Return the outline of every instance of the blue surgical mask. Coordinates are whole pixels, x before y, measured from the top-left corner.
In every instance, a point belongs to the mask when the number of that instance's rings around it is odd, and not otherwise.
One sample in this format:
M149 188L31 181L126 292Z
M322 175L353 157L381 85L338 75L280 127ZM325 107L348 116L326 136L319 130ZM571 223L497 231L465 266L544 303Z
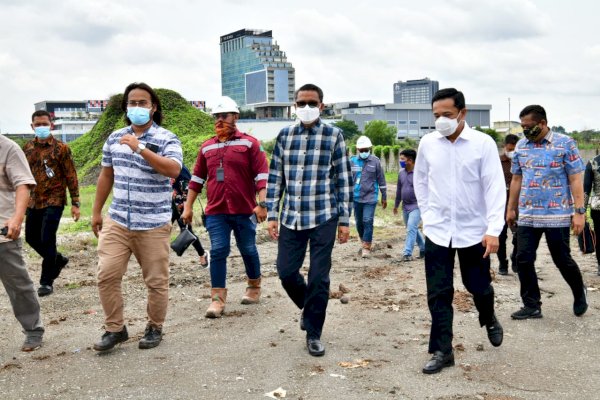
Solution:
M127 116L133 125L142 126L148 123L150 119L150 109L142 107L127 107Z
M399 161L400 167L404 169L406 168L406 161Z
M359 155L362 160L363 158L363 160L368 158L370 154L370 152L360 152Z
M45 139L49 137L50 133L50 126L39 126L34 128L35 136L39 138L40 139Z

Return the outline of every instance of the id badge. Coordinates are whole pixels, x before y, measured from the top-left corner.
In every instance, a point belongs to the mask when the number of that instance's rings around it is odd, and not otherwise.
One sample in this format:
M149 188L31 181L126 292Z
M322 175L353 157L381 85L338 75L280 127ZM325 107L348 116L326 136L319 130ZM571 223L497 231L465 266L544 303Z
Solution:
M356 185L359 185L360 183L361 178L359 177L358 177L355 182Z
M225 178L224 172L224 168L222 167L218 167L216 171L216 178L217 182L224 182L224 176Z

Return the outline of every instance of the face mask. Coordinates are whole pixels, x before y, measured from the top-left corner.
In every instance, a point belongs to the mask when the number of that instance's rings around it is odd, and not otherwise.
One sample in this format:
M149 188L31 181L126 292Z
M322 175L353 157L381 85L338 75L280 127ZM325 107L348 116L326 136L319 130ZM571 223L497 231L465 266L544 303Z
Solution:
M142 126L148 123L150 119L150 109L145 108L141 107L127 107L127 116L133 125Z
M510 152L505 152L505 154L509 159L513 159L514 155L514 151L508 151Z
M406 167L406 161L400 161L399 163L401 168L405 169Z
M446 137L454 134L457 129L459 124L458 117L456 119L452 119L442 116L435 121L435 126L437 131L441 134Z
M296 114L300 121L305 124L309 124L317 120L320 115L320 111L319 107L311 107L307 104L305 107L296 109Z
M219 119L215 124L215 131L220 142L222 142L227 140L234 134L236 130L235 125L226 121Z
M541 132L541 128L537 125L535 127L529 128L523 130L524 136L530 141L531 141L535 140L540 133Z
M35 136L39 138L40 139L47 139L50 134L50 126L39 126L34 128Z
M363 160L368 158L370 154L370 152L360 152L359 155L362 160L363 158Z

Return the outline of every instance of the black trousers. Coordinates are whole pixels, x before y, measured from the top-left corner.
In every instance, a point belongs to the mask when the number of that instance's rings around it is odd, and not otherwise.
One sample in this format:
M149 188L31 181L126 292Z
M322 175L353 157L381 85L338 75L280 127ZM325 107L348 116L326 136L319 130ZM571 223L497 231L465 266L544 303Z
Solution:
M536 253L541 237L545 236L552 259L554 263L570 287L575 298L579 297L583 293L584 287L581 273L577 264L570 255L570 227L556 228L537 228L525 226L518 226L517 241L517 253L518 273L521 286L520 293L524 306L532 308L540 308L542 303L537 275L535 268Z
M330 280L329 274L331 267L331 255L336 236L338 219L336 217L312 229L300 230L293 230L281 225L278 243L277 268L280 279L285 290L298 308L303 309L304 323L308 338L320 338L325 320L329 296ZM306 253L307 245L310 245L310 264L307 283L300 272Z
M187 226L180 220L181 216L176 206L172 202L172 213L171 224L177 220L177 222L181 231ZM204 256L205 252L200 242L199 237L198 240L194 241L192 244L199 256ZM192 226L191 224L188 224L187 227L188 230L193 233Z
M56 260L58 255L56 241L56 235L63 212L64 206L53 206L39 209L28 208L27 212L25 228L25 237L26 241L43 259L41 276L39 281L40 285L48 285L52 286L54 281L60 275L60 269L57 265Z
M591 210L591 216L596 234L597 235L596 239L596 243L595 252L598 264L600 267L600 238L597 236L600 235L600 210Z
M491 323L494 317L494 292L491 284L490 265L490 257L484 258L485 248L479 243L466 248L455 248L439 246L426 237L425 248L425 264L428 304L432 319L429 346L429 354L439 350L446 354L452 351L453 325L453 309L452 304L454 292L453 281L453 273L455 256L458 252L459 263L463 284L473 296L474 302L479 314L479 321L481 326Z
M508 235L508 224L505 223L502 231L499 237L499 247L497 253L498 260L500 265L499 269L507 269L508 267L507 250L506 243ZM512 246L513 246L510 258L513 269L516 269L516 260L517 240L517 236L516 229L511 228L512 234Z

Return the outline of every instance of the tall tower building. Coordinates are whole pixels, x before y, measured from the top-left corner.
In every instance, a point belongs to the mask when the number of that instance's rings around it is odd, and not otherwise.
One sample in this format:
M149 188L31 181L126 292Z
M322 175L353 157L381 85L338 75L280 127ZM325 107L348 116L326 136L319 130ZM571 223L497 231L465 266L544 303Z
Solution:
M396 82L393 86L394 96L394 104L431 104L432 97L439 89L439 82L430 80L428 77L423 79L415 80L409 80L405 82L401 81Z
M222 95L231 97L243 109L255 110L257 119L272 118L290 118L295 88L295 72L291 63L287 61L287 56L273 40L272 31L243 29L220 37L221 73Z

